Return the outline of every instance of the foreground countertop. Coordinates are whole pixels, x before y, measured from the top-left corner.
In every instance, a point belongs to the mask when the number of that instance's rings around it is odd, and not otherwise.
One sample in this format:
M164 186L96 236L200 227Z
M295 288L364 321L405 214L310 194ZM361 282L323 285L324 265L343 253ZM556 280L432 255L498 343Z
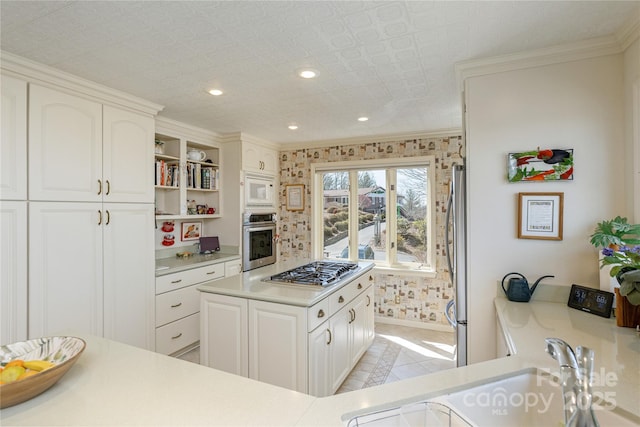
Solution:
M558 336L575 346L580 344L592 347L596 352L596 369L615 371L621 380L612 387L617 405L638 416L638 399L640 395L640 339L632 329L616 327L613 319L600 319L586 313L569 311L565 304L544 302L512 303L499 297L495 302L499 320L506 329L515 351L515 356L498 359L401 381L323 398L314 397L97 337L82 336L87 342L87 348L75 366L51 389L30 401L0 411L0 422L3 426L22 425L139 425L156 426L179 425L218 425L341 426L351 416L377 409L384 409L454 391L536 367L554 371L556 362L544 353L543 339L549 336Z
M204 283L196 288L202 292L214 293L224 295L286 304L305 307L309 307L341 288L340 283L325 287L283 284L264 282L262 279L299 266L311 261L292 260L290 261L277 263L245 272L241 274ZM370 262L359 262L359 271L345 280L350 281L372 270L374 264Z

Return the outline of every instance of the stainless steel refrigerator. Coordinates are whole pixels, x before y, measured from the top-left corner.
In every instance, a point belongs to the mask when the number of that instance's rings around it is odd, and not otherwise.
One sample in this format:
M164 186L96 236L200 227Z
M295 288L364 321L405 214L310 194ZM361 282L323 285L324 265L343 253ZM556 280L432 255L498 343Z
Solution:
M466 259L466 192L465 169L464 164L453 164L449 198L447 203L445 237L446 242L445 246L450 277L454 290L454 297L447 305L445 313L448 320L455 329L456 335L456 363L458 367L467 365L467 290Z

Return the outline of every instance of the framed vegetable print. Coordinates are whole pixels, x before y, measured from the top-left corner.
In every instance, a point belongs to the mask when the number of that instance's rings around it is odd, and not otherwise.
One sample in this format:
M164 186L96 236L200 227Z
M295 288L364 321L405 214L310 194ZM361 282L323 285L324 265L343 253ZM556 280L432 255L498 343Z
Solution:
M573 180L574 164L573 153L573 149L539 149L535 150L508 154L508 182L535 182L548 181Z

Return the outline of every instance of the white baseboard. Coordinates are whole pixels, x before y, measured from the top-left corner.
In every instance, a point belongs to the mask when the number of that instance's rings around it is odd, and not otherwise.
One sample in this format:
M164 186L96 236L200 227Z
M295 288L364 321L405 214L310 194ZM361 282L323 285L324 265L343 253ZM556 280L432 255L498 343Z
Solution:
M410 327L432 330L443 332L448 332L453 333L454 329L449 325L420 322L391 318L390 317L376 316L375 319L375 323L396 325Z

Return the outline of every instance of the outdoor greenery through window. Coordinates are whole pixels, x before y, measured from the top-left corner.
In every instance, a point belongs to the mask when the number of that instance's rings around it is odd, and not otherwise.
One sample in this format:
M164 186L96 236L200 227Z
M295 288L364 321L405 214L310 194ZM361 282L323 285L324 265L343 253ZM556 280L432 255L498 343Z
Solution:
M431 220L433 207L432 192L433 181L430 156L421 158L331 163L314 165L315 186L323 191L314 191L314 231L317 238L316 249L325 258L373 260L377 263L390 266L399 265L432 268L433 245Z

